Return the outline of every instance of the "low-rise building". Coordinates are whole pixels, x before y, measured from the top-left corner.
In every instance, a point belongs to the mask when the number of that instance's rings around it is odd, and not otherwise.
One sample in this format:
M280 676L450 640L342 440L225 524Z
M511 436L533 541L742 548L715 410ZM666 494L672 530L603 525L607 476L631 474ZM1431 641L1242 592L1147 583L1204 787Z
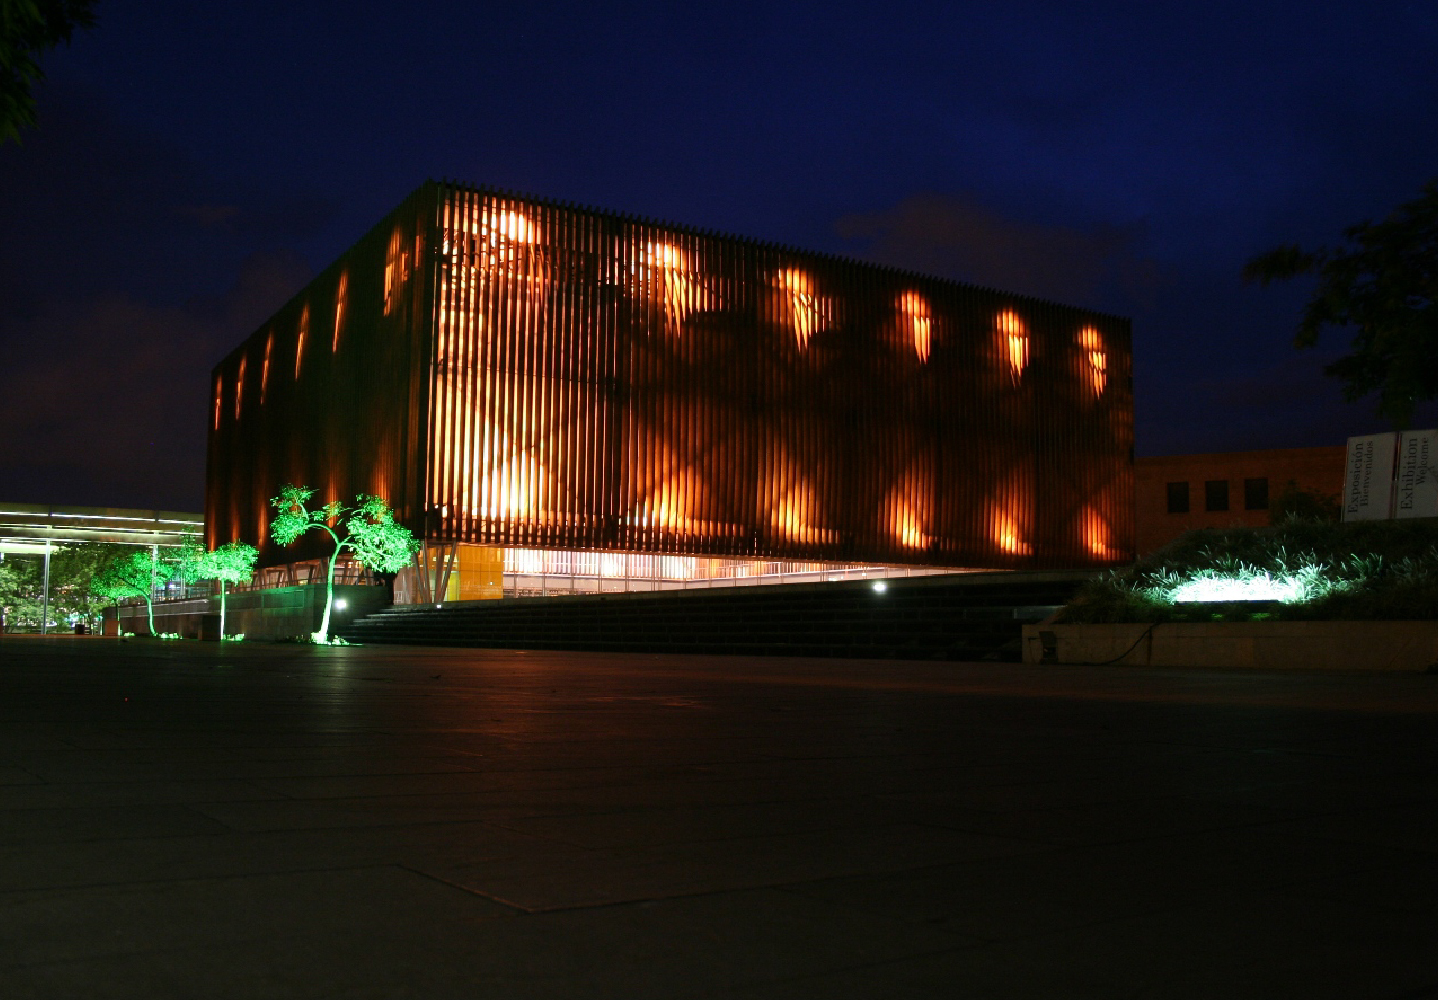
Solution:
M1142 557L1190 530L1244 525L1257 526L1269 524L1271 503L1279 497L1291 482L1299 489L1337 497L1343 484L1345 449L1342 445L1238 452L1138 457L1134 469L1137 540L1137 551Z

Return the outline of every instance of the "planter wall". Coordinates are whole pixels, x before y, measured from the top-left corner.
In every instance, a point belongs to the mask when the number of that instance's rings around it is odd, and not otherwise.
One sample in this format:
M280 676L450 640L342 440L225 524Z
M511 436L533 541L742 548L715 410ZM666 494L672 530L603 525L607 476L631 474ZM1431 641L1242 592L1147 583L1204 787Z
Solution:
M244 634L247 639L272 640L307 636L318 628L322 616L326 594L324 585L303 585L230 594L227 600L226 631L230 634ZM157 630L164 633L177 633L187 638L218 639L220 597L155 602L155 622ZM334 592L336 601L343 599L347 607L333 611L331 625L332 634L359 617L383 607L388 601L387 591L381 587L335 585ZM104 619L105 634L126 632L145 636L149 631L145 605L138 604L106 609Z
M1227 667L1269 669L1424 671L1438 667L1438 621L1262 622L1125 624L1037 624L1023 627L1023 659L1024 663L1107 664L1130 666Z

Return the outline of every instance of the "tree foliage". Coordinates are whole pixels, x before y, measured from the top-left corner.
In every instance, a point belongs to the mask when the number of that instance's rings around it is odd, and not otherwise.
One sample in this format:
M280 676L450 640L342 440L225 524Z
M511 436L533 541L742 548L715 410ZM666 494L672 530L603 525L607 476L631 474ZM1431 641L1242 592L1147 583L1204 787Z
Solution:
M356 505L346 524L349 534L348 545L359 563L370 569L390 573L397 573L408 565L419 548L419 543L408 529L396 523L388 502L375 495L361 494L356 497Z
M0 143L9 140L19 141L20 129L35 126L35 104L32 89L45 78L38 62L41 54L62 43L69 43L75 29L93 27L95 0L0 0Z
M198 561L197 578L219 580L221 585L220 634L222 638L226 633L227 586L247 582L252 578L259 551L253 546L237 541L219 547L209 552L202 552Z
M41 613L41 566L38 558L17 556L12 554L0 561L0 626L5 631L39 630Z
M163 568L152 549L138 549L115 557L95 575L92 585L97 594L117 601L132 598L142 598L146 603L150 634L155 634L153 607L153 588L156 581L163 578Z
M385 572L396 572L405 567L421 545L408 529L396 522L388 501L375 495L358 494L353 507L346 507L336 500L310 510L309 503L315 492L311 487L287 484L270 503L278 511L271 523L271 535L280 545L290 545L309 530L320 529L330 536L335 546L328 563L327 582L327 598L320 629L313 638L326 642L333 603L333 581L337 562L341 552L347 549L361 566Z
M201 544L195 541L187 541L180 545L169 547L162 551L161 558L163 582L178 581L184 589L197 581L207 578L202 572L205 558L208 554Z
M1401 205L1380 222L1364 222L1344 230L1345 245L1305 250L1296 245L1283 246L1251 259L1243 269L1244 279L1264 285L1316 273L1317 285L1305 307L1295 332L1295 347L1312 348L1327 327L1355 329L1351 353L1325 367L1325 373L1341 380L1345 398L1352 402L1375 392L1379 393L1378 414L1406 425L1417 402L1438 397L1438 180L1426 183L1419 197Z
M132 551L130 547L104 543L84 543L55 547L51 554L48 624L54 626L82 620L90 629L98 628L98 615L107 600L93 589L93 578L118 553ZM0 623L6 631L39 631L45 607L44 593L43 554L12 554L0 561Z
M1299 487L1295 480L1290 479L1281 493L1270 502L1270 525L1283 525L1290 521L1337 522L1342 521L1342 508L1340 495L1336 493L1326 493L1318 490Z
M231 542L202 555L197 578L217 580L227 584L247 583L252 577L258 552L255 547L241 542Z

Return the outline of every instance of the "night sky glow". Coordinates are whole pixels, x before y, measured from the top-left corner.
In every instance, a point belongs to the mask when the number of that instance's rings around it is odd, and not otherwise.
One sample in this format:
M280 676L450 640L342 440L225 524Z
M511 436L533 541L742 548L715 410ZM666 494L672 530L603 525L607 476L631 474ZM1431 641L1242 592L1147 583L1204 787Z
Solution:
M47 58L39 127L0 154L0 500L201 510L209 368L424 179L449 177L866 259L1133 317L1139 455L1327 444L1382 428L1371 401L1349 406L1319 369L1344 343L1300 354L1289 345L1305 287L1247 288L1238 277L1247 257L1283 242L1330 243L1347 224L1384 215L1438 170L1438 6L1432 3L978 4L367 4L101 0L98 27Z

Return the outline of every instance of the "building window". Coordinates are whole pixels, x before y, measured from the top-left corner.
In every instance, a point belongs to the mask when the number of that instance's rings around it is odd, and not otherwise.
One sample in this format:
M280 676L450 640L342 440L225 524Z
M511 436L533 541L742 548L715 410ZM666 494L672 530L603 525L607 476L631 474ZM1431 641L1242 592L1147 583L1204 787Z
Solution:
M1190 509L1189 486L1188 482L1172 482L1167 484L1167 513L1187 513Z
M1226 511L1230 509L1229 500L1229 484L1227 480L1212 480L1205 482L1205 510L1210 512L1219 511Z
M1260 478L1248 478L1244 480L1244 510L1267 510L1269 505L1269 487L1267 477Z

